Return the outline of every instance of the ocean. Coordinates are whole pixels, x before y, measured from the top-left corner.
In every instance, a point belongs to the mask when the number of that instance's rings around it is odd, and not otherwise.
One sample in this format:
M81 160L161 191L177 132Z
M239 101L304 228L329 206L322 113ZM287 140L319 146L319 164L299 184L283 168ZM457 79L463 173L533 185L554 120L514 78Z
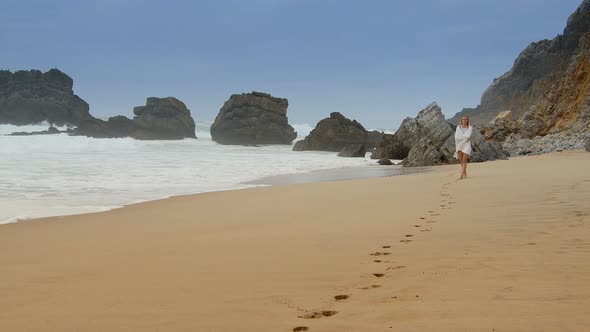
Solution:
M7 223L34 218L104 211L130 204L178 195L247 188L260 185L255 180L279 175L305 173L319 170L361 167L376 164L367 157L363 158L342 158L331 152L292 152L292 146L273 145L256 147L219 145L212 141L209 132L209 123L200 122L196 131L198 139L188 139L177 141L139 141L128 138L110 139L98 139L68 136L64 134L36 136L4 136L10 132L47 130L47 124L20 127L0 124L0 223ZM299 134L298 139L305 137L312 128L307 125L294 125Z

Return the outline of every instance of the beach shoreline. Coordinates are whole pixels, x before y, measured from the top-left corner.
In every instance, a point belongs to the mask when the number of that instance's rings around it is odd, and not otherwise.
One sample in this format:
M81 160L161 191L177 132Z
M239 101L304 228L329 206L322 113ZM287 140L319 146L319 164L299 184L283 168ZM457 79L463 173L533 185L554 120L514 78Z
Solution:
M62 217L43 218L0 226L0 259L1 273L0 331L126 331L130 330L203 331L291 331L308 326L309 331L381 331L385 330L422 331L523 331L584 330L590 327L585 309L590 302L590 269L585 263L590 256L590 177L585 173L590 165L590 153L575 151L468 165L469 179L457 182L458 165L435 167L429 172L399 176L271 186L182 196L131 205L105 212Z

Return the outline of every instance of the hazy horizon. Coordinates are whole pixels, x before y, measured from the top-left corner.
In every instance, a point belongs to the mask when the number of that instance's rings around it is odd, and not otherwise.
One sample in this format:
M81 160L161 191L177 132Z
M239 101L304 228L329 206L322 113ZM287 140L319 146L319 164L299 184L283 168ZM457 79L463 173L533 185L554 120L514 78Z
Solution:
M74 78L74 92L90 104L90 112L97 117L119 115L132 116L132 107L142 105L149 96L174 96L187 104L197 122L211 121L231 94L260 91L289 99L289 123L312 125L335 110L359 121L367 128L395 129L404 117L413 116L432 101L437 101L448 118L465 107L477 107L482 93L493 80L508 70L519 53L531 42L554 37L563 31L568 17L582 1L578 0L530 0L508 1L428 0L412 4L381 0L364 2L270 0L242 1L176 1L172 4L161 1L113 0L90 3L62 0L52 2L8 0L0 17L0 42L11 47L0 54L0 69L18 70L58 68Z

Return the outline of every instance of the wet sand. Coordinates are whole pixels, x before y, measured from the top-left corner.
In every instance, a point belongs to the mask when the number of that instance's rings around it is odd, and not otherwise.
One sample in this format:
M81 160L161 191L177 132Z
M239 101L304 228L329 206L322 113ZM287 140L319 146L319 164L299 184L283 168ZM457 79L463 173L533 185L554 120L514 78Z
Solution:
M107 212L0 225L0 331L585 331L590 330L590 265L590 152L566 152L469 165L469 179L457 181L458 166L436 167L430 172L400 176L267 187L187 196L139 204Z

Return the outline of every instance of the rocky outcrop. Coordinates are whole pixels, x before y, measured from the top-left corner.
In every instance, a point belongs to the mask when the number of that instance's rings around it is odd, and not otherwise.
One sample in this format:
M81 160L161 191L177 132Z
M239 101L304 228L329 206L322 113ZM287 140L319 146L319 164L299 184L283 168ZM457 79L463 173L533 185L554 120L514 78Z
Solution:
M371 158L376 159L405 159L403 163L406 166L429 166L456 162L453 156L455 150L454 137L454 128L446 122L440 107L436 103L432 103L420 112L416 118L406 118L396 133L392 135L386 135L383 141L378 144ZM480 132L474 131L471 141L474 150L469 160L476 162L507 158L500 144L485 142Z
M383 159L379 159L378 162L379 165L393 165L392 161L390 159L384 158Z
M52 69L44 73L38 70L12 72L4 70L0 71L0 124L25 125L39 123L45 121L59 126L68 125L77 125L81 122L93 118L89 113L89 105L83 100L73 93L73 79L58 69Z
M584 149L584 145L590 138L590 133L558 133L544 136L538 136L531 139L527 138L523 138L516 136L509 136L503 143L503 148L511 156L534 155L544 154L550 152L572 150L580 150Z
M351 120L337 112L332 112L329 117L321 120L305 139L295 143L293 151L306 151L310 150L339 152L350 146L365 145L367 141L367 132L363 126L355 120Z
M366 149L364 144L358 144L354 145L350 145L345 147L339 152L337 156L342 157L365 157L366 153Z
M145 106L139 106L134 108L135 115L130 133L131 137L144 140L171 140L187 138L196 138L195 131L195 123L190 111L183 102L173 97L162 98L148 97ZM125 125L124 120L118 119L117 123L123 126Z
M71 135L75 136L86 136L96 138L116 138L129 137L133 126L133 121L123 116L116 116L110 118L106 121L99 119L92 119L81 122Z
M590 0L584 0L577 10L569 17L564 33L551 40L545 40L533 43L526 48L517 58L511 70L495 80L482 96L480 105L475 109L465 109L449 120L452 123L458 123L460 117L465 114L470 116L471 124L486 125L501 111L512 110L513 118L520 119L528 127L522 129L525 137L532 138L536 135L544 135L570 129L575 126L574 130L580 131L582 126L588 126L588 81L588 61L590 22Z
M48 130L32 132L15 132L5 135L8 136L28 136L47 135L52 135L69 132L67 131L61 131L58 129L52 126L51 125L48 129Z
M110 118L106 121L94 118L80 122L72 134L78 136L86 136L96 138L115 138L130 137L142 140L173 140L187 138L196 138L195 133L195 123L190 112L184 103L173 97L162 98L151 97L147 98L146 106L134 107L135 118L132 120L124 116L115 116Z
M588 152L590 152L590 138L586 140L585 146L585 150Z
M287 116L288 100L283 98L277 98L265 93L257 92L253 92L239 95L233 95L224 104L211 127L210 131L213 140L218 143L223 144L245 145L254 144L291 144L297 135L292 126L289 125Z
M366 144L367 149L371 149L375 148L376 145L383 140L385 134L376 130L372 130L374 131L368 131L367 134L367 138L365 146Z

